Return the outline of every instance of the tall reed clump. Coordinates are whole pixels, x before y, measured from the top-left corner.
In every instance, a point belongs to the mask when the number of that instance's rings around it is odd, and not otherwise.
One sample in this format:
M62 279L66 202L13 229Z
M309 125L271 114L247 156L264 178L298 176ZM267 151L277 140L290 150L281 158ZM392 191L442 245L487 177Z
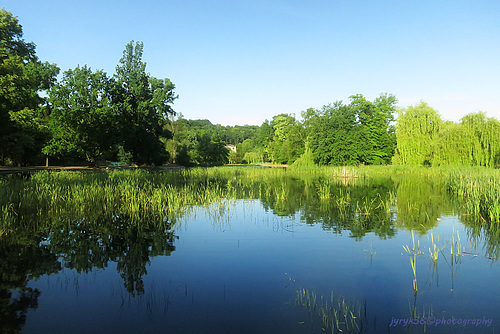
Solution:
M321 296L318 298L315 292L305 289L297 290L296 304L306 309L309 313L313 322L318 316L321 320L322 332L339 333L359 333L363 332L365 321L365 316L362 312L361 305L357 302L349 302L343 297L334 298L333 291L329 298Z
M500 172L496 170L484 168L471 168L453 171L448 177L446 184L447 191L456 196L466 214L470 214L474 216L478 219L484 222L488 222L491 226L495 225L498 226L500 222Z
M231 198L234 194L234 189L208 178L203 182L188 183L182 172L152 173L141 170L118 170L107 172L41 172L33 174L31 178L20 180L16 179L3 181L5 186L0 191L0 214L3 222L15 220L19 222L50 217L77 219L84 217L88 220L111 216L126 216L131 220L138 223L146 219L162 221L165 217L172 218L181 215L186 211L188 206L201 205L206 205L224 198Z
M320 180L318 183L317 187L316 187L318 195L321 200L325 200L330 199L331 195L331 184L324 180Z

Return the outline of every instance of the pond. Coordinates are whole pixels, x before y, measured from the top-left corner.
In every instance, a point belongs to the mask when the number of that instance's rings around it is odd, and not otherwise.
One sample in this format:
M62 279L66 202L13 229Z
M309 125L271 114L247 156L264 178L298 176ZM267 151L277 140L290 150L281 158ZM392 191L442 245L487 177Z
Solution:
M71 192L83 186L89 195L93 187L84 181L90 174L66 175L56 182L72 184L56 189L67 207L56 209L53 192L51 202L41 197L41 178L47 184L47 175L24 180L13 177L3 182L5 186L37 189L29 194L39 211L30 206L14 228L5 222L0 239L1 332L47 333L346 333L494 333L500 319L500 269L498 261L498 235L463 212L437 181L411 176L336 180L324 176L266 175L259 178L237 175L188 176L171 172L168 182L180 193L184 190L209 193L213 198L204 202L191 198L174 212L171 203L163 218L136 218L122 207L112 206L113 214L104 214L96 197L88 212L75 209ZM147 193L161 184L158 174L147 175L149 184L136 184L137 188ZM104 194L111 179L130 180L130 175L97 176ZM121 202L127 196L121 187ZM149 203L155 201L154 193L150 193ZM43 201L47 201L47 209L41 209Z

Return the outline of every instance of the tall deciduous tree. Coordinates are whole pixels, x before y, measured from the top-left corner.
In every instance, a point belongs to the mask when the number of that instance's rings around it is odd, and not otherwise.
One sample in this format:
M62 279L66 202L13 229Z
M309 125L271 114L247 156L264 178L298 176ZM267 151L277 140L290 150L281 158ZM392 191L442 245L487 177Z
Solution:
M103 71L93 72L89 67L85 66L66 71L61 81L49 91L50 101L53 106L49 123L52 136L50 142L44 147L43 152L48 155L62 157L70 155L79 158L83 158L92 164L108 149L117 142L117 118L114 108L111 103L111 93L112 83Z
M304 151L304 142L302 126L295 118L294 116L286 114L280 114L273 117L271 124L273 131L273 138L269 146L272 160L277 163L292 164Z
M393 124L397 100L395 96L388 94L382 94L376 98L374 102L367 101L362 94L350 96L351 102L349 106L356 114L362 129L362 135L364 144L359 153L361 162L369 164L386 164L390 162L394 152L396 142L395 131Z
M361 162L360 155L361 150L360 145L365 145L361 138L362 134L361 129L357 121L355 111L342 103L342 101L338 101L325 106L320 110L308 110L307 124L308 128L308 144L311 149L316 163L323 165L347 165L358 164Z
M40 62L35 53L35 44L24 41L22 27L15 16L3 8L0 11L0 153L2 160L6 158L19 163L26 163L39 152L40 146L44 139L43 129L44 109L39 108L46 102L37 92L48 89L54 82L59 70L56 65Z
M159 138L171 136L165 127L169 115L175 114L171 105L177 97L174 92L175 85L168 79L158 79L151 76L146 71L146 63L142 61L143 49L143 42L131 42L127 44L116 70L115 78L116 82L113 99L113 104L117 107L117 111L121 121L120 125L123 136L122 140L124 148L132 154L135 162L142 163L151 163L160 164L168 159L168 153L163 142Z

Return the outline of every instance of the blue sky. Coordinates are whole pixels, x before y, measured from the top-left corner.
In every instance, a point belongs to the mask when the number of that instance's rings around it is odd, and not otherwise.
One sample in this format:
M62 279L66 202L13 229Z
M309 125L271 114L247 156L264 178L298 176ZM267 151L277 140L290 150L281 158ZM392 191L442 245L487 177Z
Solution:
M280 113L293 113L299 116L301 111L311 107L317 108L338 100L348 101L350 95L361 93L371 100L383 92L397 95L400 106L412 105L424 100L441 113L444 119L456 121L469 112L486 111L488 116L500 119L500 1L377 0L363 1L309 1L243 0L239 1L207 0L148 1L2 0L0 5L17 17L23 27L25 40L36 42L39 59L57 64L63 71L84 64L112 75L126 44L131 40L144 41L144 60L151 75L160 78L171 78L179 97L173 108L189 119L206 118L223 125L258 124Z

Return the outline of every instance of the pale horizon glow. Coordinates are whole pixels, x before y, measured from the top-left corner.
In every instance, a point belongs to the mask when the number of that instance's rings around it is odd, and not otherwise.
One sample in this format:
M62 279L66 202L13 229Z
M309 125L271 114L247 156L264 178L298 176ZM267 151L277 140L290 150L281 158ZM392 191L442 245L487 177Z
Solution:
M421 99L438 111L444 120L458 121L468 113L483 111L490 117L500 118L500 2L494 0L476 1L385 1L313 0L309 2L277 0L152 1L87 1L83 2L55 0L39 1L2 0L2 6L16 16L23 27L24 40L35 42L39 59L57 64L63 71L87 64L93 69L103 69L111 76L129 40L144 41L144 60L147 64L147 71L157 78L171 78L179 98L172 107L187 119L209 119L213 124L232 125L258 125L280 113L300 115L301 111L322 106L340 100L348 102L350 95L362 94L371 101L381 93L393 94L398 98L400 107L417 104Z

